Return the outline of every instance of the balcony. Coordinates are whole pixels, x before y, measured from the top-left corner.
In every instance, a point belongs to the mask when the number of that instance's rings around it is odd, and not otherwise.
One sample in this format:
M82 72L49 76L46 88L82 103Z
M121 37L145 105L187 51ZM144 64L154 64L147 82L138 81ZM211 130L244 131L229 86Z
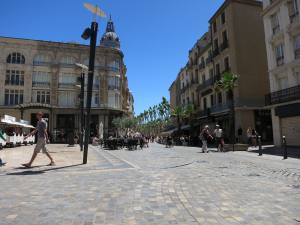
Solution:
M270 93L265 97L265 101L266 105L270 105L277 104L300 99L300 85L298 85L296 86L278 91Z
M220 50L223 51L229 47L228 40L224 40L222 44L220 46Z
M285 57L281 56L276 58L277 66L280 66L284 64L284 58Z
M59 85L59 88L64 88L71 89L75 88L75 83L59 83L58 87Z
M213 85L214 81L214 79L212 78L210 78L206 80L198 86L197 90L199 91L204 89Z
M50 86L50 82L46 82L32 81L32 87L38 87L49 88Z
M33 61L33 66L50 66L51 64L51 62L45 62L37 61Z
M227 102L222 104L213 105L210 110L212 114L213 113L217 113L229 110L231 106L232 102L230 101Z
M210 115L210 109L203 109L205 110L201 110L198 115L199 115L200 118L207 117Z
M108 90L118 90L121 88L119 86L115 85L108 85Z
M212 56L208 56L210 57L206 58L206 64L208 64L212 62Z
M5 85L20 86L24 86L24 80L21 80L11 79L9 80L5 80Z
M295 58L298 59L300 58L300 49L296 49L295 52Z

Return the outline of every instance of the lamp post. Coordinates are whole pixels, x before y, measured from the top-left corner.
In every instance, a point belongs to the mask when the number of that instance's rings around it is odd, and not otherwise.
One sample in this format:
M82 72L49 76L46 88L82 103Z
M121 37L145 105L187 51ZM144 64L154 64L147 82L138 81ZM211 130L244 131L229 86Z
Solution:
M94 6L90 4L86 3L84 5L85 9L86 8L94 14L94 18L92 23L91 24L90 28L86 28L81 37L86 40L90 38L90 55L89 59L88 76L87 93L86 112L85 128L84 139L84 141L83 164L87 164L88 148L89 143L90 139L90 113L91 109L92 91L93 85L94 71L94 67L96 48L97 36L98 28L98 24L96 21L96 16L105 17L106 17L105 13L97 6Z
M88 71L88 67L85 65L78 63L74 64L81 69L80 81L80 85L76 85L80 88L80 118L81 122L80 129L80 150L83 151L84 132L85 119L84 118L84 95L85 77L85 71Z

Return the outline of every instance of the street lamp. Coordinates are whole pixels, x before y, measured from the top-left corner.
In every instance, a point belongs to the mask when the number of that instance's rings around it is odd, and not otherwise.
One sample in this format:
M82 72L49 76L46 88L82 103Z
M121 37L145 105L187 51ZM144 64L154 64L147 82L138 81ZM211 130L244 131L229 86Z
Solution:
M80 83L80 85L75 85L79 87L81 91L80 92L80 107L81 113L80 120L81 118L80 135L80 150L83 151L84 132L84 126L85 122L84 115L84 94L85 76L85 71L88 71L88 67L85 65L79 63L75 63L76 66L80 68L81 68Z
M97 6L94 6L90 4L86 3L83 6L93 13L94 16L93 21L90 28L86 28L81 36L84 40L90 39L90 56L89 58L88 77L87 93L86 112L85 130L84 139L84 145L83 160L83 164L87 164L88 148L90 136L90 113L91 109L92 91L93 86L94 68L95 58L96 48L97 36L98 28L98 24L96 21L96 16L102 17L106 17L105 13Z

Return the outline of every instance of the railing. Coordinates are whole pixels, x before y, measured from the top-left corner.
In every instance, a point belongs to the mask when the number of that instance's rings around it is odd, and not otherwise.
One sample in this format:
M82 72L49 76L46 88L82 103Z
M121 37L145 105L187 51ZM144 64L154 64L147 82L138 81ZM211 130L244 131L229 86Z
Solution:
M75 88L75 83L59 83L58 87L59 85L59 88Z
M210 78L206 80L202 83L201 83L197 89L198 90L205 89L205 88L210 86L213 85L214 81L214 79L213 78Z
M296 49L295 52L295 57L296 59L300 58L300 49Z
M211 110L209 108L207 109L201 110L198 115L201 117L206 117L210 115Z
M50 87L50 82L44 82L32 81L32 86L35 87Z
M51 62L45 62L33 61L33 66L47 66L51 65Z
M229 110L232 104L232 102L230 101L227 102L223 104L221 104L213 105L210 109L211 113L215 113L224 111Z
M5 85L11 85L15 86L13 85L18 86L24 86L24 80L17 80L19 81L15 80L5 80Z
M121 88L119 86L113 85L109 85L108 88L108 90L118 90Z
M220 50L223 51L227 48L229 47L228 40L224 40L222 44L220 46Z
M265 100L266 105L270 105L277 104L281 103L300 99L300 85L298 85L296 86L278 91L270 93L271 94L266 95Z

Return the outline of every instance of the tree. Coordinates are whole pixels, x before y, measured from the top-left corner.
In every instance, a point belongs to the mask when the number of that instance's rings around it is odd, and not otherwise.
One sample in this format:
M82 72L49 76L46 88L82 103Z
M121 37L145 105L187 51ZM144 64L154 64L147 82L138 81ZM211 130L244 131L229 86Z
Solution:
M228 98L230 101L230 110L231 114L230 123L230 139L233 144L233 150L234 152L235 136L235 111L234 106L235 108L234 88L236 87L236 83L238 79L238 76L230 72L225 72L220 80L216 83L216 88L215 86L216 91L224 91L228 93Z
M181 133L181 129L182 121L185 116L185 112L184 108L180 107L182 106L178 106L174 108L171 113L171 116L175 118L176 120L178 131L179 135Z
M184 110L185 110L185 116L188 120L189 126L190 124L190 130L192 134L193 128L193 119L195 111L194 105L192 104L190 104L186 106Z

